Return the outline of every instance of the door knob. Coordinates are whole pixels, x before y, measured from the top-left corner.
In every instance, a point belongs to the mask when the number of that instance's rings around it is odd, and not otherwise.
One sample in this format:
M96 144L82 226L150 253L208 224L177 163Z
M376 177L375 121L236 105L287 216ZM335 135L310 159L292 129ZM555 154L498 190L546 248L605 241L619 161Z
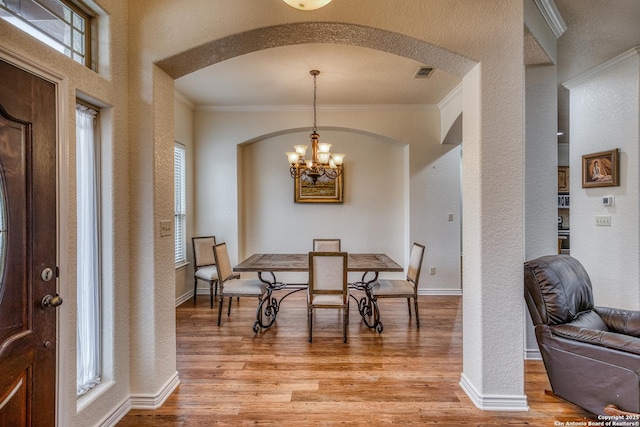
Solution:
M42 309L43 308L56 307L60 306L63 302L63 300L57 293L55 296L49 295L44 296L41 302Z

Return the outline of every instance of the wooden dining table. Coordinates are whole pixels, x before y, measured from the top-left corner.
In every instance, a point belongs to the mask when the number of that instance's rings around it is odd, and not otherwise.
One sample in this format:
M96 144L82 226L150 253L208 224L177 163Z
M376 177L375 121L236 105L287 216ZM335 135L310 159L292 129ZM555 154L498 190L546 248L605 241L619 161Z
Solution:
M289 295L307 288L307 283L285 283L277 280L276 273L281 272L309 272L309 253L279 254L270 254L254 254L237 265L233 269L236 273L249 272L257 272L260 280L267 284L267 296L260 301L253 329L256 333L261 329L268 328L274 324L282 302ZM376 281L380 272L402 272L403 268L386 254L382 253L348 253L347 272L363 272L360 280L349 284L352 289L364 291L364 295L359 299L351 295L358 303L358 309L365 325L382 333L383 328L376 299L371 295L371 287ZM278 298L274 295L274 291L285 291L284 295Z

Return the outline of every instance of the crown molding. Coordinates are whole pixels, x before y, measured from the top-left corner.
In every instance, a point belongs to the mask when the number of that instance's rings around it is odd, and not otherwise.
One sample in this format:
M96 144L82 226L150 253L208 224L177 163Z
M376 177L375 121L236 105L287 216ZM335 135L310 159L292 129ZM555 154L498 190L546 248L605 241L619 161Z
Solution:
M462 95L463 85L462 81L460 84L459 84L448 94L437 104L438 109L442 110L444 108L451 102L452 102L457 99L457 97Z
M175 100L192 110L196 109L196 104L194 103L188 98L176 89L174 89L174 96Z
M562 84L566 88L570 90L588 81L603 72L613 69L634 58L637 58L640 54L640 46L629 49L616 57L595 67Z
M557 39L567 30L567 26L559 12L553 0L534 0L534 2L552 31Z
M371 105L328 105L316 107L318 111L369 111L373 110L410 111L420 111L439 110L438 105L426 104L373 104ZM312 111L312 106L306 105L258 105L236 106L198 105L194 108L199 111L226 112L280 112L303 111Z

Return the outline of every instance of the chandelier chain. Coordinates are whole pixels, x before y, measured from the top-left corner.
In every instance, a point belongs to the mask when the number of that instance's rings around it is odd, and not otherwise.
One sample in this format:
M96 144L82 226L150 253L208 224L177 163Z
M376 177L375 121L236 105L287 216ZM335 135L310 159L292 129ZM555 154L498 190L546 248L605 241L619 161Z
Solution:
M313 73L314 86L313 107L313 132L315 133L317 132L316 119L316 110L317 92L317 88L316 79L317 75Z

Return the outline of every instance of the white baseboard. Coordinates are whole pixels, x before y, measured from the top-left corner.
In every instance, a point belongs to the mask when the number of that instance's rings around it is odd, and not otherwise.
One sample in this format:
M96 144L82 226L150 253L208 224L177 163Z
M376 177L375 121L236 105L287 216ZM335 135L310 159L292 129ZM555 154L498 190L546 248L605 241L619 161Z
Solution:
M111 427L116 426L119 421L132 409L144 409L153 410L159 408L180 383L178 373L177 371L164 385L158 394L154 395L132 395L128 398L124 400L105 418L97 425L100 427Z
M542 357L539 349L525 349L524 359L527 360L542 360Z
M419 295L438 296L462 296L462 289L419 289L418 293ZM193 298L193 290L191 290L176 299L176 307L181 304L190 299ZM197 295L205 295L209 296L209 287L197 288Z
M117 408L113 411L104 419L97 425L100 427L111 427L116 426L119 421L124 418L131 408L130 398L126 398L116 407Z
M419 295L440 296L462 296L462 289L419 289L418 292Z
M529 409L526 395L482 395L477 390L463 373L459 384L477 408L488 411L528 411Z
M176 307L188 300L193 298L193 290L191 290L176 299L175 307L176 305Z
M180 383L178 372L176 371L172 377L167 381L157 394L153 395L148 394L132 395L130 397L131 409L141 409L154 410L160 407L164 402Z

